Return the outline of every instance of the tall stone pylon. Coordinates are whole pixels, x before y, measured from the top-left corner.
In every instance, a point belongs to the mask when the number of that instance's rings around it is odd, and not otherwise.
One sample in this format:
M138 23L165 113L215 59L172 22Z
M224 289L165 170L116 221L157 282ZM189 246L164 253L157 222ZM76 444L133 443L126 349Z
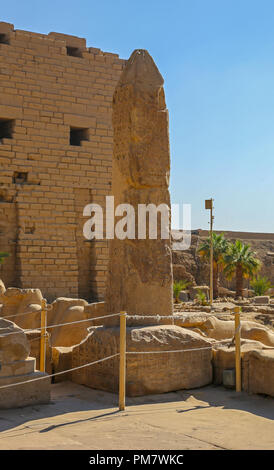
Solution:
M128 212L116 214L115 221L119 223L117 215L121 216L121 225L123 217L135 217L135 224L129 230L129 225L123 226L128 236L124 239L117 238L117 224L114 239L110 241L109 271L106 296L107 313L117 313L123 310L132 315L159 315L163 316L172 315L173 309L171 240L170 235L170 200L169 189L170 161L168 117L163 86L164 81L152 58L146 50L135 50L130 57L121 75L113 96L113 122L114 138L112 192L114 199L114 211L121 204L129 204L135 209L129 216ZM144 226L138 220L139 204L147 205L153 203L156 207L163 204L168 208L167 217L162 218L164 237L168 232L168 238L161 239L161 226L160 213L157 218L157 239L149 239L149 221L147 215L146 239L137 238L144 233Z

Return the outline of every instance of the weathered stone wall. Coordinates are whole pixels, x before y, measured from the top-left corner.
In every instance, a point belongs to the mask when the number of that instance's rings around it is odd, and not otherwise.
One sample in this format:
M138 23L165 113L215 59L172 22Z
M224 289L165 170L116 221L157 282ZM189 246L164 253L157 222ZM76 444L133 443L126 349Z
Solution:
M98 299L103 298L108 255L107 242L88 243L82 236L83 220L82 213L84 204L94 202L102 204L111 187L112 141L111 108L113 92L124 63L116 54L106 53L91 47L87 48L85 39L56 33L46 35L17 30L10 23L0 23L0 195L0 250L12 253L1 270L1 277L8 286L40 288L49 300L62 295ZM84 129L84 139L80 145L70 145L70 128ZM1 133L7 121L11 135Z

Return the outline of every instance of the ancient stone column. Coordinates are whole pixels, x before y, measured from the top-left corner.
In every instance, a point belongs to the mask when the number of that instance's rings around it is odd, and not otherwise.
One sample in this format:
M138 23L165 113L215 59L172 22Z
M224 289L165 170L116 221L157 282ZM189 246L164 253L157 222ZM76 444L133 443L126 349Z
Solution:
M110 242L110 251L109 274L106 297L107 311L111 314L124 310L129 314L172 316L173 308L171 248L170 231L170 204L169 185L170 161L168 119L163 86L164 81L149 53L145 50L134 50L122 73L113 97L113 122L114 138L112 191L115 210L119 204L131 204L135 212L135 234L126 227L132 238L118 239L116 235ZM161 225L160 214L158 214L158 224L157 239L149 239L148 223L147 219L146 239L138 239L138 204L155 204L156 207L163 203L168 208L167 219L163 216L163 225L169 238L161 239ZM116 215L115 222L119 220Z

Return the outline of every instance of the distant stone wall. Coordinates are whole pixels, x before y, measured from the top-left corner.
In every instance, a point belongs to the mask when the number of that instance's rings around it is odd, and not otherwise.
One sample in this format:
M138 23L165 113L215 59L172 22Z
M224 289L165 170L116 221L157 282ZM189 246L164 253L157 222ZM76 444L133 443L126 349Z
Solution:
M10 24L0 22L0 250L8 251L11 255L1 269L0 276L7 286L36 287L41 289L44 296L51 300L58 296L84 297L90 300L104 298L108 253L108 242L90 243L82 237L83 220L82 213L85 204L93 202L102 204L111 190L112 168L112 143L113 137L111 119L113 93L124 63L117 54L107 53L95 48L86 47L86 39L57 33L41 34L17 30Z

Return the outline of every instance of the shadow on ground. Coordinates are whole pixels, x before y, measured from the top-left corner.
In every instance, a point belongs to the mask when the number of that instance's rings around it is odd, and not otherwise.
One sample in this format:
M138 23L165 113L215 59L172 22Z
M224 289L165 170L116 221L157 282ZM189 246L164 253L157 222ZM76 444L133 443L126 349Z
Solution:
M271 420L274 420L274 398L255 395L249 395L245 393L237 393L219 386L209 386L193 390L183 390L176 392L140 397L127 398L125 412L118 412L118 395L89 388L69 382L63 382L58 384L54 384L51 391L52 399L49 404L31 406L8 410L0 410L0 432L12 430L16 433L16 428L26 423L26 429L31 427L30 422L35 421L36 431L28 431L33 432L46 433L52 430L74 424L97 420L112 420L118 417L132 415L139 416L157 412L162 413L167 413L171 411L184 414L197 410L215 408L234 410L239 410ZM44 419L62 416L62 422L55 424L49 421L48 426ZM82 412L89 412L89 416L84 417ZM80 413L77 417L70 415L74 413ZM39 424L39 420L44 422ZM139 407L141 405L148 405Z

